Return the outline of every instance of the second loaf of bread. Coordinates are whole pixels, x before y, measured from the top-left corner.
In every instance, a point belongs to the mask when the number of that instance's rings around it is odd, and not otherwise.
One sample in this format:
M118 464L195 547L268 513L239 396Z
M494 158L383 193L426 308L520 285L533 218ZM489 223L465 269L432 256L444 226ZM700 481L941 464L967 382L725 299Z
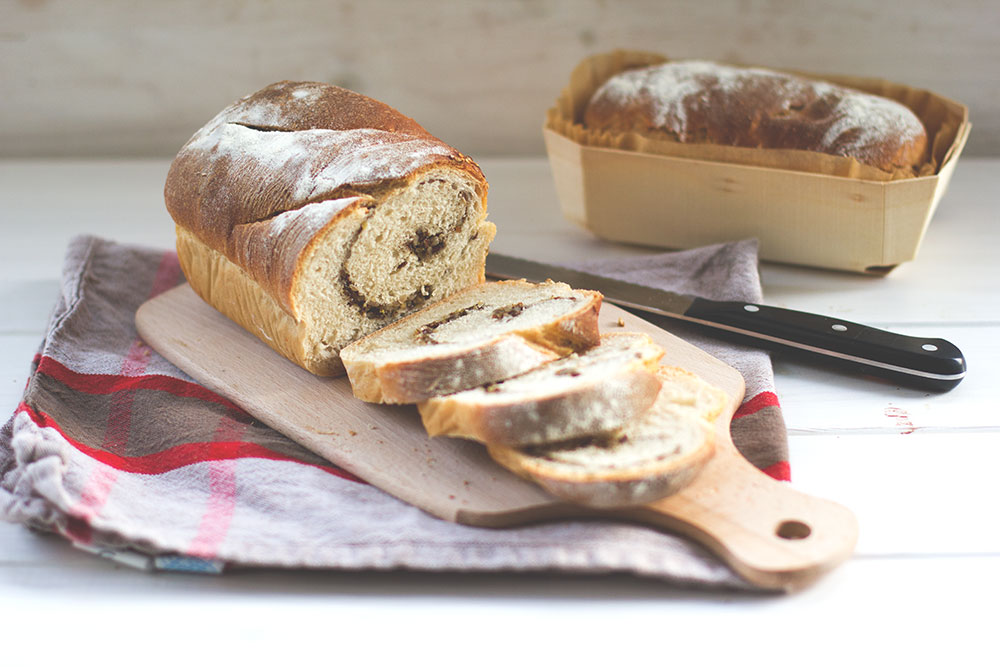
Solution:
M583 124L589 129L616 132L636 132L647 137L687 143L703 143L754 148L801 150L848 157L885 171L917 170L927 157L927 133L922 123L910 109L894 100L811 79L760 68L743 68L702 61L676 61L623 71L612 77L596 90L583 113Z

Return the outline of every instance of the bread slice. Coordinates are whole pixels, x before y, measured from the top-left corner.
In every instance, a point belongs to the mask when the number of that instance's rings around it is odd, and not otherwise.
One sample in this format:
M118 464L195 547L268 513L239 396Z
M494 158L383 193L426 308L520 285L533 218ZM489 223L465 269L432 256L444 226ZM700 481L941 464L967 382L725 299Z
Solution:
M487 445L491 457L503 466L540 485L555 496L577 503L598 508L615 508L649 503L678 491L692 481L714 452L714 421L726 406L727 397L724 392L683 369L662 366L657 373L663 384L655 403L637 419L618 431L606 436L520 449L497 445Z
M476 163L431 135L416 122L381 102L335 86L310 82L279 82L235 102L212 119L187 142L172 162L165 186L165 203L176 224L178 256L189 283L199 296L292 361L319 375L343 374L338 352L347 344L428 304L484 280L484 260L496 228L486 220L487 183Z
M553 282L539 283L518 280L483 284L466 289L445 300L427 307L344 348L340 353L355 396L369 402L396 403L416 403L435 396L456 392L518 375L543 363L599 344L598 315L602 297L598 292L571 289L567 284Z
M637 417L653 404L662 384L655 371L665 351L644 333L607 333L602 335L600 345L556 360L512 378L461 392L429 399L418 406L425 427L430 436L446 435L511 447L523 447L608 433L623 426Z

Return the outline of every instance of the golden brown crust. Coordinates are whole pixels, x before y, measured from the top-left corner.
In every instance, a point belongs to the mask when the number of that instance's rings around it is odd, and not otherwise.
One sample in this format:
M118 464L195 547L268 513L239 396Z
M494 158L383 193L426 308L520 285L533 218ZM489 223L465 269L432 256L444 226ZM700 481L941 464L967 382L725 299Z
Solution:
M927 133L915 114L895 101L826 83L768 70L736 68L710 63L681 61L628 70L608 80L594 95L584 112L583 121L586 128L620 133L633 132L655 139L756 148L803 150L845 156L888 172L900 169L916 170L926 161Z
M342 363L335 358L322 365L316 365L302 345L301 324L297 322L243 270L220 253L209 247L187 230L177 226L177 251L181 266L193 291L225 315L284 356L315 374L323 376L343 375Z
M433 137L414 120L386 104L353 91L329 84L285 80L271 85L236 102L224 113L228 119L238 118L253 119L256 126L287 131L297 131L313 129L344 130L372 128L418 136ZM273 118L262 116L262 109L272 109L280 115Z

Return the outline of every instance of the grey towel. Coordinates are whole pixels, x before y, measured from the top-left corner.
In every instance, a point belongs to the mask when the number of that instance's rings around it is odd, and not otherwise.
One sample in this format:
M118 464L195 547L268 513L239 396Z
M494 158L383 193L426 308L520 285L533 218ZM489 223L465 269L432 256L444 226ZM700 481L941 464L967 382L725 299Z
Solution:
M448 523L407 505L326 462L192 381L138 339L132 319L141 302L183 281L174 252L126 246L92 237L79 237L70 244L62 278L62 288L20 407L0 431L0 518L60 534L80 547L140 568L220 572L227 566L475 571L631 572L680 584L750 588L715 557L685 539L641 527L602 521L566 521L513 529L482 529ZM653 284L676 285L710 296L745 299L759 298L755 243L747 242L628 261L627 271L615 263L587 265L591 269ZM787 478L785 435L766 354L696 339L698 344L742 370L748 381L748 397L733 423L734 439L752 461L778 478Z

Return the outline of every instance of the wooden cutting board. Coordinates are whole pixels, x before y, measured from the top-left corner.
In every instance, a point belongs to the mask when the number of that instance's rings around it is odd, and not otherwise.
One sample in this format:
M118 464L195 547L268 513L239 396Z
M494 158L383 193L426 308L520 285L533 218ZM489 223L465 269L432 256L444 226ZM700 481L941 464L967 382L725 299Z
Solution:
M256 418L304 446L377 487L440 518L464 524L499 528L532 522L591 516L620 519L686 535L713 551L745 579L762 588L789 590L802 586L846 559L852 553L857 537L856 519L848 510L832 502L805 495L757 470L736 451L729 434L729 421L744 396L743 378L736 370L690 344L608 303L601 308L601 331L645 331L666 349L665 364L680 366L723 388L731 398L730 408L718 421L717 453L693 483L679 493L650 505L627 510L597 511L558 500L492 462L483 446L459 439L427 437L415 407L371 405L353 398L347 378L318 378L286 360L201 300L185 283L143 304L136 314L137 329L146 343L203 385L235 402Z

